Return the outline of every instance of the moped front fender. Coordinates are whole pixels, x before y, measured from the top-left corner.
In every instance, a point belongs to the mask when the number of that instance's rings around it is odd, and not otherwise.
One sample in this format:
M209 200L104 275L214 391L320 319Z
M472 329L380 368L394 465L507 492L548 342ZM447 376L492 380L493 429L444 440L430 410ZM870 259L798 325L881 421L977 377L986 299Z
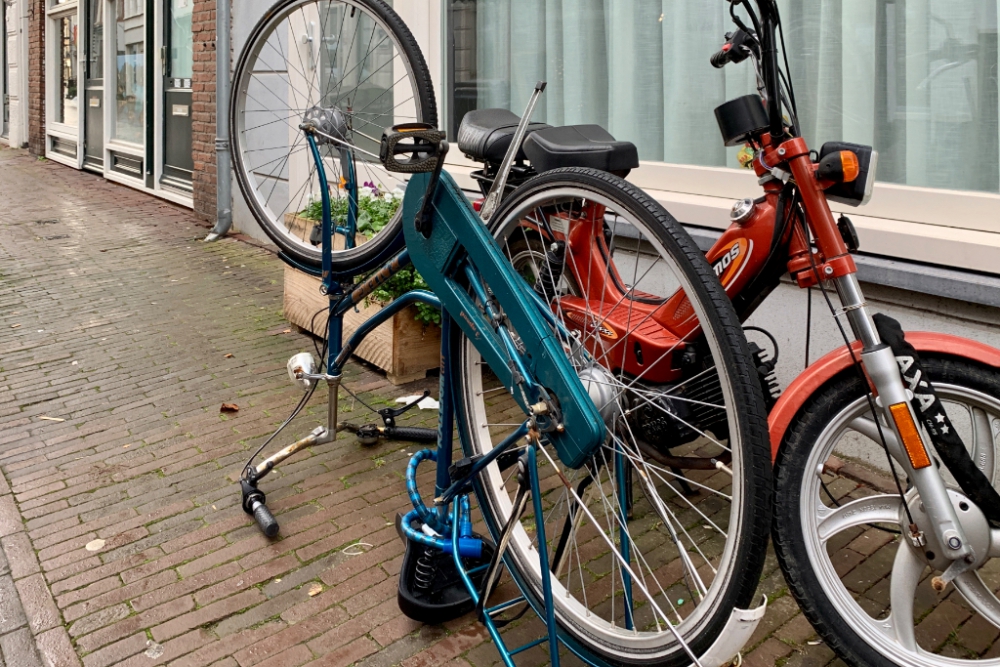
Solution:
M771 446L772 462L776 459L779 448L792 421L809 398L829 380L852 365L853 359L845 346L840 346L813 363L798 376L781 395L768 417ZM970 339L934 332L905 332L906 340L920 353L931 352L964 359L1000 369L1000 350L990 346ZM861 345L856 341L851 345L856 355L860 355Z

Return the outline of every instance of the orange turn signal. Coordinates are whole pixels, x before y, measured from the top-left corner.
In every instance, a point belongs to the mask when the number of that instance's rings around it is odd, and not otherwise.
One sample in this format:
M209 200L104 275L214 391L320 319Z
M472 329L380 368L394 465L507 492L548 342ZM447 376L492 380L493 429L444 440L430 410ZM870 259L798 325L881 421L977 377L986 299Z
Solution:
M857 156L853 151L844 150L840 152L841 165L843 176L843 182L852 182L856 180L860 173L859 161Z
M931 461L927 453L909 408L905 402L889 405L889 410L895 423L907 454L914 469L921 469L931 465Z

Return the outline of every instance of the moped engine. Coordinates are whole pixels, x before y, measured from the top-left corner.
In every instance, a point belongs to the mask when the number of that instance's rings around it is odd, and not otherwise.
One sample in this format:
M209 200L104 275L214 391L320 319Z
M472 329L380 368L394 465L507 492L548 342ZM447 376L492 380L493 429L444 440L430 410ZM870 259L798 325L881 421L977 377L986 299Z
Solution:
M720 383L717 374L707 373L674 385L658 386L647 385L642 388L642 398L632 400L642 406L634 411L636 429L643 440L666 454L670 449L695 441L706 432L720 442L728 438L728 417ZM659 394L650 398L652 392Z

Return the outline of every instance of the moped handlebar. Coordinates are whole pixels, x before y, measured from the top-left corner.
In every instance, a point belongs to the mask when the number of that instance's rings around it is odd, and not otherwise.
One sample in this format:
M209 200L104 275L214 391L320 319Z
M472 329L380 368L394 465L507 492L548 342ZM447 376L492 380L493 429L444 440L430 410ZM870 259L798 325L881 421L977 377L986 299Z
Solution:
M731 49L731 45L727 43L723 48L711 56L710 61L713 67L720 69L729 63L729 52Z

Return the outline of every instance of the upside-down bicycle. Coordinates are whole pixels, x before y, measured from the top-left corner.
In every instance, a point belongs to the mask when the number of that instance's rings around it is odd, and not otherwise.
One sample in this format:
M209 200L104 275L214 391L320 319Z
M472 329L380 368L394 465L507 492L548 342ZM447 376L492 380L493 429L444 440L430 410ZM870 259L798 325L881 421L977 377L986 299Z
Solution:
M291 375L308 390L293 417L321 382L329 385L329 423L261 462L248 461L241 483L244 507L271 536L278 530L259 482L290 455L336 438L340 370L361 337L413 301L441 306L442 352L437 447L416 453L406 472L413 509L398 521L408 546L400 579L400 603L409 614L431 622L476 609L507 665L523 649L546 642L554 665L563 646L593 665L723 664L737 653L763 614L764 605L751 609L768 536L771 486L763 402L742 329L708 263L676 221L653 200L614 174L634 165L635 149L578 126L549 144L553 168L497 207L486 226L441 164L449 145L435 127L434 93L418 48L399 18L379 0L283 0L260 21L236 66L232 112L232 148L236 173L249 208L290 264L320 276L330 303L325 364L299 354L288 364ZM588 221L604 264L584 285L606 287L603 319L627 325L622 337L604 325L574 327L551 302L563 281L530 276L516 252L534 258L539 238L525 238L524 212L539 211L547 232ZM411 261L434 292L411 292L394 301L343 341L342 315ZM499 629L531 608L544 620L546 634L521 648L507 648ZM637 333L670 309L679 331L651 346ZM527 119L510 138L492 207L505 192L502 183L515 165ZM496 603L489 595L504 568L522 591L518 599ZM417 468L424 460L436 463L433 503L418 489ZM645 370L626 378L609 359L638 353ZM386 225L372 225L364 214L377 204L399 206ZM588 163L588 153L602 145L610 160L602 164ZM473 506L481 516L484 536L474 532ZM595 348L595 336L615 343ZM453 457L454 433L461 451Z

